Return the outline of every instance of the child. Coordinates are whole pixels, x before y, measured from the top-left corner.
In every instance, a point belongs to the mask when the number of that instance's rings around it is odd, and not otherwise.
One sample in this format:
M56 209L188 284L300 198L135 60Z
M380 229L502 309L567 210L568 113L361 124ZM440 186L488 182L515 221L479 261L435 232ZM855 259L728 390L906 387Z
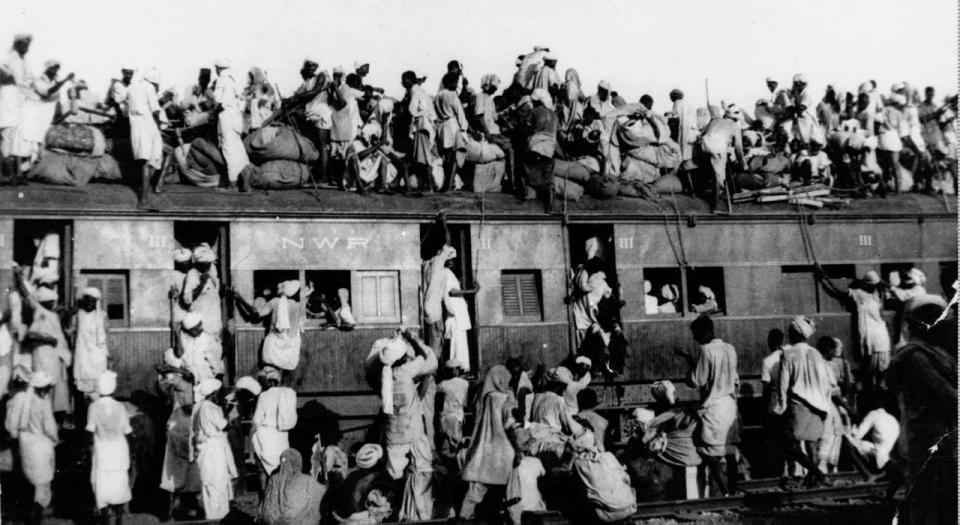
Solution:
M848 432L850 426L848 408L845 396L849 394L851 374L849 364L842 358L842 342L838 339L825 336L819 339L816 346L828 365L832 378L834 389L831 395L834 401L831 405L824 422L824 436L820 443L820 470L829 473L836 472L842 440L842 436Z

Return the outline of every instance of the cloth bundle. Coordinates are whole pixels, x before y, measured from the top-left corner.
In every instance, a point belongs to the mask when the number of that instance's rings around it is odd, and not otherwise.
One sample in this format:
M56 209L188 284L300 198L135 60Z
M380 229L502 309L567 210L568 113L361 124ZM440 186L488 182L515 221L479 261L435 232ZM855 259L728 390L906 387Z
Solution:
M216 187L220 184L221 174L226 172L226 161L217 145L203 138L195 138L186 149L186 157L181 170L181 175L188 182L201 187Z
M624 519L636 511L636 496L625 468L620 464L612 453L608 452L599 453L595 451L581 451L576 454L573 463L573 469L586 490L586 496L594 506L594 511L598 519L605 522L614 522Z
M271 160L251 170L249 181L251 187L265 190L276 189L289 189L301 187L309 180L311 172L310 166L299 162L288 160Z
M479 141L467 136L465 145L466 149L466 161L479 164L491 162L497 160L504 159L505 155L502 149L496 145L485 141Z
M319 153L313 143L289 127L268 126L255 131L248 136L244 141L250 161L257 164L275 160L286 160L304 163L311 163L319 160Z
M106 142L103 133L95 127L79 125L52 125L46 133L45 142L47 148L75 154L84 154L96 157L104 155L106 151Z
M115 181L122 179L122 174L116 161L112 156L105 154L98 157L84 156L61 152L48 150L32 168L28 175L28 180L45 184L65 186L84 186L94 179Z

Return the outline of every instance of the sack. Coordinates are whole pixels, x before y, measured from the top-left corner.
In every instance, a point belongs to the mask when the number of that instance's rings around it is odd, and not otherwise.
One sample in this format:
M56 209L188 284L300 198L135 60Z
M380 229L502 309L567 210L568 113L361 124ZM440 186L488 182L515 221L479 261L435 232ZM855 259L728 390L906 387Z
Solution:
M562 199L566 195L566 200L573 201L579 201L582 197L584 193L584 188L576 182L558 177L553 177L553 190L555 195Z
M592 177L585 186L586 191L592 196L600 198L611 198L617 195L619 191L620 183L618 179L614 177L599 174Z
M622 196L652 200L656 200L659 196L650 184L643 183L638 181L629 181L625 182L621 181L619 188L618 194Z
M627 156L622 161L620 179L625 182L632 182L651 183L659 179L660 175L660 171L657 166L648 162L637 159L631 156Z
M28 180L52 185L71 186L84 186L94 179L111 180L120 180L122 176L119 166L112 156L105 154L99 157L87 157L47 150L28 174Z
M304 163L311 163L319 160L319 154L313 143L289 127L268 126L257 130L250 134L244 141L245 146L251 162L258 164L274 160L286 160Z
M502 159L481 164L470 164L466 174L470 182L470 191L477 193L488 192L499 192L505 172L505 163ZM472 177L469 176L472 170Z
M589 169L580 162L570 161L559 159L553 159L553 168L552 175L556 178L566 179L571 181L575 181L581 183L585 183L591 178L591 173Z
M484 141L478 141L468 136L466 139L466 162L485 163L506 158L503 150L497 145Z
M288 189L300 187L309 180L311 169L309 165L287 160L273 160L265 163L251 171L248 182L251 187L261 189Z
M590 451L576 454L573 464L573 469L583 485L585 489L587 499L595 505L594 511L600 520L606 522L612 522L621 520L636 512L636 495L630 483L630 479L625 469L610 452L599 453Z
M683 184L676 174L672 174L663 175L652 184L652 189L658 193L683 193Z
M48 129L45 139L46 147L50 149L58 149L66 152L99 156L105 154L105 137L99 129L90 126L76 125L53 125Z

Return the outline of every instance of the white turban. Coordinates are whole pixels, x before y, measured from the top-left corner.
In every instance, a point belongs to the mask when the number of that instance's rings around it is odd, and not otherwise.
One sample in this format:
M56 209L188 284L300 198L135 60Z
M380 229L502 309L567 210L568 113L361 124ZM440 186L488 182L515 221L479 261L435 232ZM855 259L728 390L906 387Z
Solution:
M39 370L32 373L30 377L30 386L34 388L43 388L52 385L52 379L50 375L43 371Z
M879 284L881 281L879 273L874 270L869 270L871 271L866 272L864 276L864 281L869 284Z
M56 59L50 59L44 62L44 70L48 69L52 67L58 66L62 65L60 61Z
M239 390L246 390L255 396L259 395L262 391L262 387L257 380L250 376L245 376L238 379L235 387Z
M202 318L199 313L193 312L188 312L181 321L181 325L183 329L188 330L200 325Z
M592 363L591 359L585 356L579 356L575 358L575 363L579 365L584 365L588 367L592 366Z
M215 379L211 378L203 381L199 384L198 389L199 394L204 397L209 395L219 390L222 386L222 381Z
M601 80L598 84L598 89L603 89L607 91L612 91L612 88L610 82L606 80Z
M446 361L445 367L449 369L463 369L464 367L463 363L459 359L453 358Z
M166 365L177 368L183 368L183 360L176 356L173 348L169 348L165 351L163 360Z
M635 409L632 414L635 421L645 426L647 424L652 420L653 420L656 415L653 411L645 408L640 407Z
M43 286L38 287L35 293L35 297L36 301L41 302L54 302L58 300L58 294L56 290Z
M194 262L203 263L212 263L216 261L216 255L208 243L201 243L192 251L192 258Z
M93 299L99 300L102 296L100 290L96 288L92 287L87 287L82 290L80 295L83 297L89 297Z
M106 371L98 377L96 387L96 392L102 396L109 396L113 394L117 386L117 374L112 371Z
M645 294L649 294L650 293L652 289L652 285L650 281L648 280L644 280L644 290Z
M674 405L676 402L676 386L669 380L656 381L652 386L651 391L654 398L665 401L670 405Z
M667 301L671 302L677 299L679 295L679 290L677 286L672 284L667 284L662 287L660 291L662 297Z
M362 137L367 143L371 143L377 140L381 137L382 133L382 128L377 122L371 122L366 124L362 127L360 132Z
M144 71L142 75L143 79L154 84L160 84L160 74L159 70L155 67L149 67Z
M589 259L593 258L597 254L599 247L599 240L595 237L591 237L585 241L585 248L586 258Z
M706 286L698 286L698 292L704 295L707 300L716 300L716 296L712 289Z
M261 369L260 374L265 380L271 380L271 379L279 381L281 378L281 373L279 369L275 367L270 365L266 365Z
M383 450L381 446L377 444L367 443L360 448L356 456L356 464L358 468L367 469L374 467L379 462L383 455Z
M398 335L398 337L379 339L374 342L372 350L375 350L383 367L381 371L381 397L383 405L383 410L385 414L394 414L393 393L393 374L392 367L395 363L406 355L410 347L402 337Z
M493 74L485 74L481 79L480 86L484 87L489 85L495 87L500 87L501 81L497 75Z
M815 325L813 320L801 315L800 316L796 316L791 320L790 327L804 338L808 338L815 332Z
M927 280L925 275L923 271L919 269L914 267L909 270L906 275L908 280L912 281L915 285L920 286L925 286Z
M220 58L216 60L215 61L214 65L217 67L222 68L228 68L232 67L232 63L229 59L225 58Z
M173 253L173 258L175 263L182 263L189 262L192 257L192 253L189 249L185 248L177 248Z
M299 292L301 284L299 280L289 280L284 282L282 286L282 294L287 297L293 297Z

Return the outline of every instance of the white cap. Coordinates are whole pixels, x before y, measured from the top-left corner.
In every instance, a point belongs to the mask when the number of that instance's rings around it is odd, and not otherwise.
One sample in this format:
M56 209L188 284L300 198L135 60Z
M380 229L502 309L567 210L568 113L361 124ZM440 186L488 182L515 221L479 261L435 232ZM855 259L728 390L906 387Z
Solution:
M612 91L612 88L610 82L606 80L601 80L598 84L598 89L604 89L608 91Z
M794 83L804 83L804 84L808 83L806 78L805 75L801 74L802 73L798 73L792 77L794 78L792 79Z
M202 321L202 317L198 313L194 312L188 312L184 317L181 322L183 329L188 330L194 328L199 325Z
M215 379L207 379L201 382L198 387L198 391L201 396L207 396L221 388L222 384L220 380Z
M88 297L99 300L102 296L100 290L96 288L92 287L85 287L81 292L81 297Z
M116 372L110 371L106 371L97 378L96 389L97 393L103 396L108 396L113 394L117 386L117 376Z
M232 67L232 61L226 58L217 58L214 63L215 67L224 68L228 68Z

